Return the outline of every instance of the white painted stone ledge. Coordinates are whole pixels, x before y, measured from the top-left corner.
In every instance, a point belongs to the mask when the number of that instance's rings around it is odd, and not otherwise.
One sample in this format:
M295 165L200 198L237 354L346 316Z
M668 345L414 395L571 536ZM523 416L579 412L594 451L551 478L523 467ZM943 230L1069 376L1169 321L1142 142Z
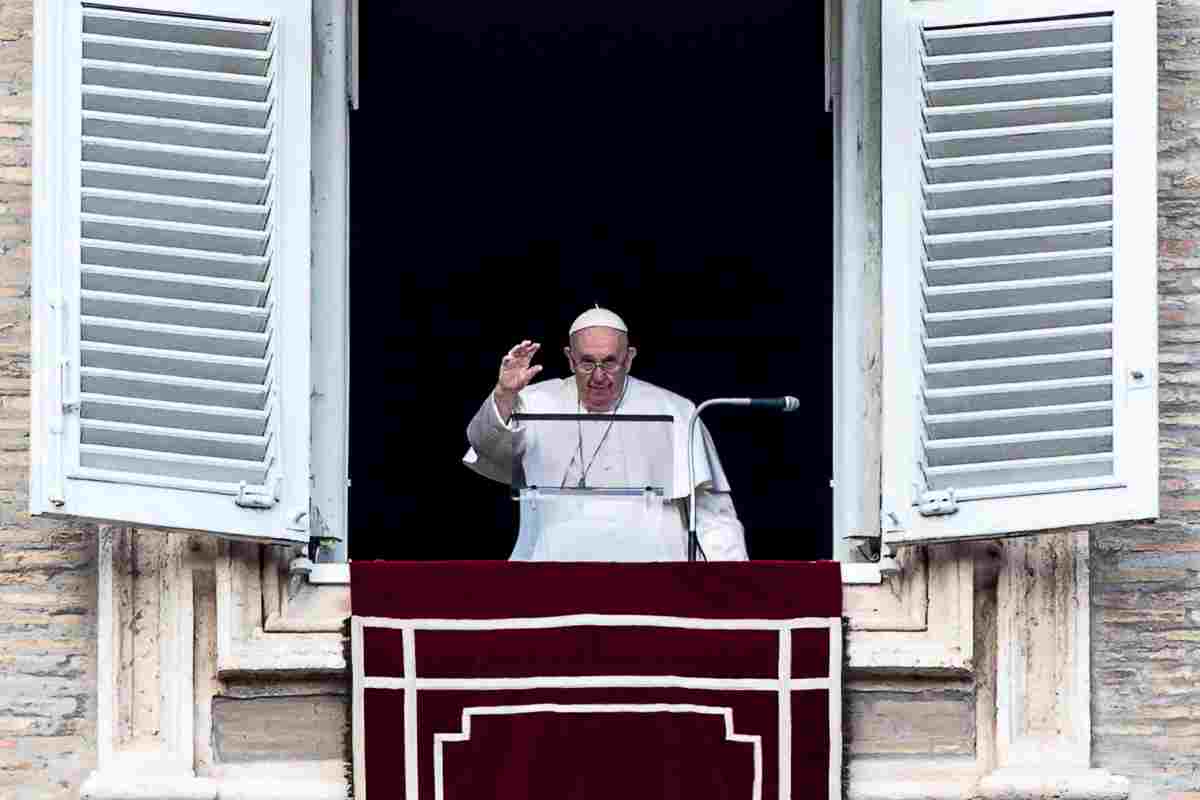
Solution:
M979 782L978 797L984 800L1127 800L1131 789L1129 779L1098 769L1079 770L1063 774L1048 768L1045 772L1039 773L1026 770L1000 770L985 777Z
M898 759L892 758L859 760L851 763L851 778L847 800L1128 800L1131 786L1128 779L1103 770L1047 764L1041 769L1005 768L993 771L980 778L975 758L933 758L926 759Z
M81 788L81 800L345 800L348 794L347 784L339 781L294 780L278 778L260 779L219 779L184 776L159 776L145 777L99 773L93 773Z
M843 561L841 565L842 583L846 585L877 585L882 583L882 572L879 563ZM313 564L307 578L308 583L316 585L348 585L350 581L348 562L322 563Z
M1129 780L1099 769L1065 775L1014 774L1002 771L986 776L974 786L970 780L878 780L852 781L848 800L1127 800L1130 789ZM82 787L80 800L343 800L347 795L347 786L343 782L279 779L220 779L185 777L147 777L102 775L96 772Z

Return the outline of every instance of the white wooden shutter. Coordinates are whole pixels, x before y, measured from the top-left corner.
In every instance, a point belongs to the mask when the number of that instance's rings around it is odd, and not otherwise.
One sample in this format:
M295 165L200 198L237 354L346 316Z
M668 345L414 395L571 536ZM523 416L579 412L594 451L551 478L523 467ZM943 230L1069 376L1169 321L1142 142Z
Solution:
M964 539L1034 532L1041 529L1155 517L1157 513L1156 291L1156 49L1154 4L1059 0L1049 3L885 0L884 101L884 529L893 543Z
M148 526L201 530L262 540L307 541L309 492L310 3L293 0L139 0L115 5L65 3L46 15L39 33L35 234L35 414L31 506L33 513L72 515Z

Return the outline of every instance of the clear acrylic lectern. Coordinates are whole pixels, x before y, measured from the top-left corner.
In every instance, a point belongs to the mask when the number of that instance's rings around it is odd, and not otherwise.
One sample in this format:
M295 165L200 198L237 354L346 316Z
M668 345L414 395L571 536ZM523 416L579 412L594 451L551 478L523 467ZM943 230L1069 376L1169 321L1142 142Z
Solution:
M520 536L516 551L531 560L566 561L657 561L678 559L680 522L665 515L679 513L669 501L675 471L674 424L672 416L620 414L513 414L515 427L512 482L513 496L520 504Z

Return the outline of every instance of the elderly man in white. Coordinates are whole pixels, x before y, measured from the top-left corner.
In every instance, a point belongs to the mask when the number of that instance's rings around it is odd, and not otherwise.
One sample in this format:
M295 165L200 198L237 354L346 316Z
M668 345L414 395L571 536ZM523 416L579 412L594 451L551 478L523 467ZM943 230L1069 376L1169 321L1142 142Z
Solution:
M522 425L513 423L512 414L569 414L668 415L673 418L673 472L656 529L625 533L653 539L653 548L614 546L606 551L580 545L577 553L559 543L552 550L546 546L544 532L523 513L520 532L511 560L682 560L686 559L688 475L687 426L695 406L685 398L628 375L637 350L629 345L627 325L616 313L598 307L582 313L569 328L570 346L563 348L573 377L531 382L543 367L531 363L541 345L527 340L515 345L502 359L496 385L468 426L467 434L471 447L463 460L474 471L507 484L512 480L514 459L526 459ZM698 539L705 558L712 560L747 560L744 531L734 509L729 486L710 436L702 423L697 426L694 455ZM580 457L572 457L561 486L587 486L589 476L618 476L638 471L629 465L644 456L635 433L615 433L612 424L571 427L558 425L555 435L573 437L566 446Z

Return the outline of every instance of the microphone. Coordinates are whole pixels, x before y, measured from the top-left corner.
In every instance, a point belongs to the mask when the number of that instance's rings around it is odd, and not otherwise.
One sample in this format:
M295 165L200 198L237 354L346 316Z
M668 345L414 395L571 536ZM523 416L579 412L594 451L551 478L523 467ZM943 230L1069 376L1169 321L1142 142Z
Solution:
M783 412L791 412L797 410L800 404L798 398L791 396L786 396L778 398L758 399L749 399L749 405L752 407L762 408L770 410L777 410Z
M697 533L694 468L694 447L695 429L702 411L711 406L716 405L742 406L770 410L775 410L786 413L797 410L800 404L799 399L791 395L775 398L718 398L704 401L695 409L689 421L687 450L689 494L688 541L688 562L696 561L697 552L700 548Z

